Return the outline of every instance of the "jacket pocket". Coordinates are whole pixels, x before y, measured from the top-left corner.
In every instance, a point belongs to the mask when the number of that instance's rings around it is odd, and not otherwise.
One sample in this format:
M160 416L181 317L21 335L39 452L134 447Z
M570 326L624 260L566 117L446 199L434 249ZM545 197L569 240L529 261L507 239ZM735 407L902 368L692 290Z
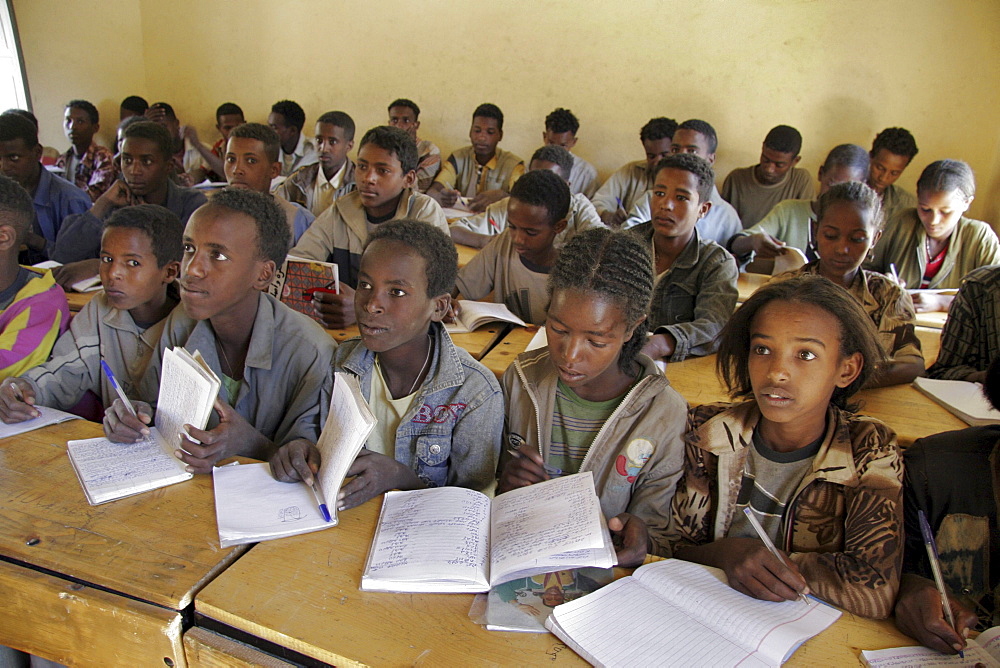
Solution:
M693 287L685 284L671 282L659 291L654 302L653 313L653 327L685 323L694 320L694 313L696 302L696 295Z
M419 436L416 443L416 474L422 481L430 487L438 487L447 485L450 457L450 437L434 434Z

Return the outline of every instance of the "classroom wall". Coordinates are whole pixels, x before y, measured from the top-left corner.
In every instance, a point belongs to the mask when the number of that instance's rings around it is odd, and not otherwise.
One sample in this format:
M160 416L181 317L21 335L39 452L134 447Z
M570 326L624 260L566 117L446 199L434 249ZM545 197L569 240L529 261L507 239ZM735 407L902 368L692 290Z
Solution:
M642 157L637 131L650 117L703 118L716 126L721 142L716 165L720 183L731 168L755 163L766 130L780 122L797 126L805 138L802 165L814 173L828 150L840 142L868 145L880 129L899 124L913 131L921 151L900 182L912 190L921 169L935 158L967 159L978 174L979 193L971 214L1000 224L1000 67L995 44L1000 43L1000 2L969 0L722 1L632 0L628 3L591 0L510 0L502 3L392 0L247 0L243 2L191 0L13 0L35 112L41 118L43 142L63 149L62 104L74 96L95 101L107 119L101 134L110 142L119 99L131 93L172 102L182 122L194 123L208 144L216 139L212 115L219 102L239 102L250 120L265 121L271 102L285 97L297 100L307 111L307 132L321 112L337 108L352 114L361 132L386 120L385 105L395 97L411 97L423 107L421 134L448 151L466 143L471 111L481 101L495 101L507 114L503 146L527 158L540 143L544 115L557 106L571 107L583 123L576 152L596 165L603 179L624 162Z

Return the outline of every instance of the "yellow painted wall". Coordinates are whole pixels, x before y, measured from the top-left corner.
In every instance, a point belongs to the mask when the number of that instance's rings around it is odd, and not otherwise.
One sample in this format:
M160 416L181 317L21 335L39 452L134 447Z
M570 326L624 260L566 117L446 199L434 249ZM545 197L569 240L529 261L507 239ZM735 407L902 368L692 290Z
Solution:
M971 214L1000 223L1000 28L1000 3L993 0L735 0L706 2L694 0L510 0L506 2L431 0L247 0L243 2L184 0L14 0L35 111L43 124L42 140L60 148L66 143L59 124L63 102L78 95L93 100L110 121L117 119L117 102L128 93L172 102L183 122L194 122L205 138L215 139L212 114L219 102L239 102L251 120L265 120L271 102L288 97L304 105L308 130L319 113L337 108L352 114L361 131L386 120L385 105L395 97L411 97L422 106L422 133L448 151L465 143L471 111L481 101L495 101L507 115L503 146L526 157L539 145L544 115L557 106L571 107L582 122L577 152L596 165L603 178L625 161L641 158L637 129L652 116L706 119L716 127L721 141L717 164L720 180L731 168L755 163L764 133L779 122L795 125L805 137L802 166L814 172L831 146L848 141L868 146L877 131L892 124L910 128L922 150L900 182L911 190L922 168L933 159L948 157L967 160L978 174L979 194ZM113 123L107 122L102 133L110 140Z

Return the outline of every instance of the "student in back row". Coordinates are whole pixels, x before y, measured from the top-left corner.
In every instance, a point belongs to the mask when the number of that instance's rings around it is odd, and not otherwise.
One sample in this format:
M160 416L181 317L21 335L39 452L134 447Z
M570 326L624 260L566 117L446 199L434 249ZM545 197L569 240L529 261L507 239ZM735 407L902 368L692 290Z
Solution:
M698 234L703 238L709 239L725 247L730 238L742 230L739 216L730 204L724 200L713 182L708 200L712 206L697 221ZM692 118L679 125L671 141L671 154L685 153L697 156L714 166L718 144L716 132L708 122ZM647 192L630 210L630 214L623 227L628 228L652 219L650 208L651 193Z
M340 111L329 111L320 116L315 125L315 143L317 148L318 162L301 167L287 178L275 191L288 201L303 206L317 216L323 213L334 201L355 189L355 164L348 156L354 145L355 123L349 115Z
M453 343L441 324L449 309L449 293L454 286L458 255L447 234L423 222L399 219L380 226L369 239L362 255L354 306L361 336L344 343L337 349L333 371L356 375L364 396L377 419L377 425L347 474L354 479L342 486L336 502L338 510L349 509L391 489L413 489L451 485L486 491L493 485L500 446L503 417L503 397L495 375ZM313 439L293 441L281 448L271 460L272 473L281 481L311 480L322 464Z
M462 218L451 223L450 228L452 237L456 243L478 248L482 248L497 235L507 228L507 215L510 198L508 197L490 205L485 211L474 216ZM602 227L603 223L590 201L581 193L577 193L572 196L566 227L556 238L555 245L560 247L576 234L592 227ZM575 160L569 151L559 146L547 145L535 151L529 163L529 170L546 169L555 173L568 182L567 176L571 170Z
M388 106L388 125L404 130L411 136L416 144L418 153L418 162L415 189L423 194L427 192L441 168L441 156L440 149L429 140L419 138L417 132L420 126L419 116L420 110L416 103L411 100L402 98L394 101Z
M316 293L314 300L316 311L328 328L342 328L355 323L353 300L362 251L370 233L386 221L405 218L427 222L448 233L448 224L440 207L432 198L412 190L416 176L417 152L412 137L403 130L387 126L379 126L368 131L361 139L356 169L357 189L338 199L316 219L292 250L290 254L308 259L337 263L339 272L340 294Z
M63 124L65 133L71 144L70 148L57 159L56 165L63 170L64 177L86 192L93 202L112 185L116 177L112 150L94 143L94 137L100 128L98 111L93 104L85 100L73 100L66 104Z
M881 198L882 208L886 221L892 220L898 211L917 206L916 196L894 184L900 177L918 152L915 140L910 132L903 128L892 127L884 130L875 137L870 154L871 167L868 183Z
M623 166L606 181L595 194L592 200L596 210L606 225L613 227L620 227L628 217L628 212L647 192L652 185L655 167L660 160L670 154L672 138L677 127L676 121L667 117L652 118L640 131L640 139L646 155L645 160L631 162Z
M329 370L335 346L333 339L308 317L296 312L265 292L288 251L290 236L284 215L269 196L246 189L225 188L193 214L184 231L184 248L180 279L182 307L171 312L144 379L143 396L155 396L160 382L162 354L166 348L181 345L193 353L198 350L223 383L206 431L187 426L191 436L198 441L186 440L174 454L194 473L209 473L217 460L237 455L266 459L280 446L300 437L315 441L325 420L332 385ZM146 434L152 419L154 406L137 402L138 419L118 399L105 414L105 431L114 442L132 442Z
M175 214L160 206L141 204L116 211L105 223L101 244L100 273L103 290L95 295L72 320L69 330L57 340L50 360L0 385L0 419L7 423L23 421L37 416L36 405L71 411L89 391L98 397L102 411L119 397L100 367L102 359L108 364L122 388L129 397L148 402L155 401L156 395L142 395L142 378L159 341L166 317L180 301L175 281L179 273L182 250L183 226Z
M578 140L579 122L576 117L569 109L557 108L546 117L543 135L543 141L546 146L559 146L571 152ZM573 154L573 166L567 178L572 195L582 194L588 198L593 198L598 186L596 169L588 162Z
M224 180L224 161L227 143L230 132L236 127L246 122L241 108L233 103L224 103L216 109L216 128L222 137L210 148L200 141L196 128L192 125L184 126L183 131L184 139L201 154L203 162L201 170L204 174L205 178L216 183Z
M302 132L305 125L305 113L301 106L292 100L282 100L273 104L266 123L278 134L281 144L279 159L282 163L281 176L286 177L301 167L317 162L318 158L315 145Z
M771 129L764 140L759 164L733 170L725 179L722 189L722 197L734 207L740 216L744 228L749 228L759 221L781 201L789 199L812 199L815 191L809 173L805 170L796 167L801 158L802 137L795 128L783 124Z
M454 207L461 197L469 198L469 208L476 212L484 210L488 205L499 200L509 193L513 184L524 172L524 164L521 158L497 147L503 136L503 112L495 105L485 102L474 111L470 133L471 145L454 152L448 157L427 193L445 207Z

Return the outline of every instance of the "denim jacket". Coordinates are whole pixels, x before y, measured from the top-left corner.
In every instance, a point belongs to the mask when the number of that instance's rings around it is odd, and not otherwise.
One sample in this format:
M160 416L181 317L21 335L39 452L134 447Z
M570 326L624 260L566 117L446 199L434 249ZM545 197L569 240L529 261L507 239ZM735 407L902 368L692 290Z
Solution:
M395 460L411 468L428 487L457 486L484 491L493 486L502 436L504 403L500 386L494 374L453 343L441 324L433 323L431 331L435 341L430 370L408 411L400 421L395 440ZM335 354L334 371L348 371L358 376L363 395L369 401L375 354L365 347L360 338L354 338L340 345Z
M737 286L738 270L735 259L724 249L713 241L701 238L696 229L691 240L668 271L657 277L650 313L650 328L656 333L669 333L676 339L676 346L669 361L682 361L688 357L712 354L717 350L716 338L735 310L738 295ZM650 221L632 228L633 232L652 244L653 226Z

